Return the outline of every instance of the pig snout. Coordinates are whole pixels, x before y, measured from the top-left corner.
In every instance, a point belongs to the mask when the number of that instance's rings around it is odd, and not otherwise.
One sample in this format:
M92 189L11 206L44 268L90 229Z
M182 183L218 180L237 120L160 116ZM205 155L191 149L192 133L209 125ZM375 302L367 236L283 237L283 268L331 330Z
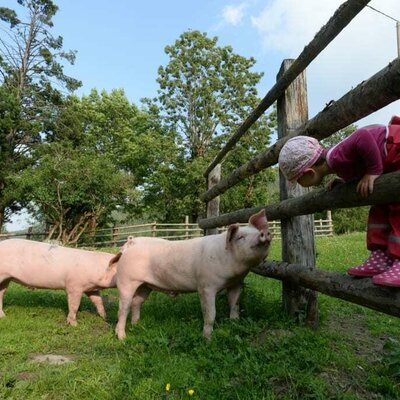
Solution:
M259 239L261 243L265 243L269 244L272 240L272 235L269 230L265 232L261 232L260 234L260 238Z
M272 234L268 231L261 231L258 237L258 243L253 247L269 247L270 244L272 240Z

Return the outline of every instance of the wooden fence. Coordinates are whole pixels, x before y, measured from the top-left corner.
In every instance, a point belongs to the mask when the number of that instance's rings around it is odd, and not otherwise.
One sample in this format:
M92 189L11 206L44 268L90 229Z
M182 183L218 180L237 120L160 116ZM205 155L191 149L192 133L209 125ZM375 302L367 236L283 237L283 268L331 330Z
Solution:
M394 172L380 176L375 182L374 192L364 199L356 191L356 182L340 185L329 192L322 190L311 191L298 185L289 185L281 174L280 179L280 203L240 210L219 216L219 196L245 179L277 163L279 152L288 139L300 135L307 135L320 140L329 136L362 118L400 98L400 59L396 58L383 69L356 87L336 101L330 101L327 106L312 119L308 119L308 110L305 69L318 55L349 23L369 2L369 0L348 0L342 4L328 22L304 49L296 60L283 60L276 83L228 141L205 171L204 176L209 189L200 196L207 205L207 218L199 221L200 226L210 234L217 233L217 228L236 222L246 222L252 214L264 208L269 221L282 220L282 262L267 261L252 270L256 273L282 281L284 310L295 318L304 320L311 326L318 326L318 312L316 291L340 298L393 315L400 316L400 295L398 290L373 285L370 280L355 280L351 276L315 270L315 254L313 214L324 210L378 204L387 204L397 198L400 191L400 173ZM278 140L272 146L221 179L221 161L264 112L277 101L278 123Z

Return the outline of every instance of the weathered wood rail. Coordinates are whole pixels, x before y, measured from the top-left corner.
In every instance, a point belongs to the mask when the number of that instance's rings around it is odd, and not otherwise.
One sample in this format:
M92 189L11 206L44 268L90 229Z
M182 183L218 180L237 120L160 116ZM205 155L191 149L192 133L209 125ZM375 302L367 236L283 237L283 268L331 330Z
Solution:
M356 188L357 182L353 182L339 185L331 191L327 191L323 189L314 190L300 197L292 198L284 200L277 204L244 209L214 217L200 220L199 223L200 227L204 229L227 225L236 222L246 222L250 216L264 208L267 216L269 220L285 219L300 215L311 214L328 209L346 208L378 204L387 204L395 200L400 201L400 173L396 172L382 175L376 179L373 193L367 197L363 197L356 192Z
M374 285L370 278L356 278L343 274L316 269L312 269L307 266L295 264L291 264L281 261L266 261L251 270L253 273L267 277L289 282L294 285L299 285L303 287L317 291L333 297L338 298L376 310L393 316L400 317L400 290L397 288L392 288Z

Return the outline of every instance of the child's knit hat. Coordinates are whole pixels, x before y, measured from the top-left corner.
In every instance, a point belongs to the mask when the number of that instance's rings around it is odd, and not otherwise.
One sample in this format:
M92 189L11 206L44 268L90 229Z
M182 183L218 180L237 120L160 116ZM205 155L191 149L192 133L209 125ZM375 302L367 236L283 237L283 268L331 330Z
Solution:
M292 182L295 181L303 175L306 169L314 165L324 150L317 139L307 136L297 136L288 140L281 149L279 156L279 166L286 179Z

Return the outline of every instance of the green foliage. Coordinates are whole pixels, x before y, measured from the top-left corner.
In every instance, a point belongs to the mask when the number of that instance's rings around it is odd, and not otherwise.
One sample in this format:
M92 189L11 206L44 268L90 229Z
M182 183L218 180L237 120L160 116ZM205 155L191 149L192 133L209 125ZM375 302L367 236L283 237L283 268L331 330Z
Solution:
M384 352L383 363L388 369L391 374L396 377L400 377L400 341L393 338L389 338L384 345Z
M101 155L88 151L83 152L79 149L73 149L58 143L44 145L39 149L40 155L36 164L15 178L15 183L29 201L28 209L36 219L51 228L50 239L59 239L65 244L75 243L86 230L94 229L98 224L103 224L108 221L112 212L121 204L130 200L135 194L131 188L131 180L129 175L119 171L106 155Z
M0 129L0 142L2 153L1 157L3 162L0 177L0 229L8 217L10 212L16 210L22 206L25 199L15 197L15 193L19 189L11 186L9 176L24 170L27 166L34 162L32 155L32 147L41 141L46 132L46 127L56 113L57 108L62 102L63 94L59 87L72 91L80 86L80 82L64 74L62 65L65 61L73 63L75 59L75 52L67 52L62 50L63 42L62 37L55 37L50 33L53 26L52 20L58 9L52 0L18 0L20 15L14 10L4 7L0 7L0 30L5 33L0 41L0 84L7 97L7 104L2 101L1 108L6 110L11 117L7 120L7 129L3 123ZM13 100L9 102L10 96L15 96Z
M334 232L338 234L353 232L362 232L366 230L367 223L368 217L369 207L359 207L355 208L350 208L334 210L332 212L332 218L334 225Z
M0 399L77 399L122 400L189 399L188 389L194 390L193 399L225 400L230 399L291 399L396 399L400 397L399 379L389 367L391 362L397 363L398 343L400 339L400 319L382 314L342 300L323 295L319 295L320 327L316 331L295 324L283 315L281 307L281 282L251 274L246 279L241 301L241 318L236 321L229 321L226 295L222 293L217 298L217 318L213 338L209 344L201 338L202 318L199 300L197 294L182 294L173 299L161 293L153 293L143 306L142 317L137 326L128 328L126 342L119 342L113 333L118 313L118 295L116 289L102 292L108 298L106 322L95 315L93 306L87 298L83 298L78 317L78 326L74 328L66 325L67 299L62 291L29 290L13 283L5 295L5 318L0 320L1 341L0 354ZM363 234L353 234L328 238L317 238L318 267L344 274L348 266L359 264L367 255ZM73 363L61 365L34 362L33 357L39 354L57 354L70 357ZM280 259L280 241L273 241L271 259Z
M248 59L234 53L231 47L218 47L218 38L209 38L206 34L195 31L186 31L173 44L164 48L169 58L169 64L159 67L159 75L157 80L160 85L157 98L152 100L146 99L146 103L159 117L162 123L171 134L175 133L176 148L171 150L166 161L159 166L144 186L145 203L149 213L159 212L160 219L171 220L182 219L182 215L189 215L193 222L205 214L204 205L199 201L199 197L206 189L206 181L202 176L206 167L221 147L259 101L255 87L263 74L250 71L256 63L252 57ZM223 175L228 173L253 157L268 145L271 130L275 125L273 116L267 115L262 117L225 161ZM265 185L273 179L274 175L267 171L237 186L222 198L222 211L264 203L269 194L264 190Z
M182 34L173 45L165 47L165 51L170 60L166 67L159 67L159 76L157 81L160 85L158 100L166 121L178 131L185 139L191 159L205 154L215 135L219 133L230 133L235 126L245 117L257 102L257 92L255 87L263 74L250 71L256 62L254 58L247 59L234 53L230 46L222 47L217 46L218 37L208 38L206 34L198 31L187 31Z

